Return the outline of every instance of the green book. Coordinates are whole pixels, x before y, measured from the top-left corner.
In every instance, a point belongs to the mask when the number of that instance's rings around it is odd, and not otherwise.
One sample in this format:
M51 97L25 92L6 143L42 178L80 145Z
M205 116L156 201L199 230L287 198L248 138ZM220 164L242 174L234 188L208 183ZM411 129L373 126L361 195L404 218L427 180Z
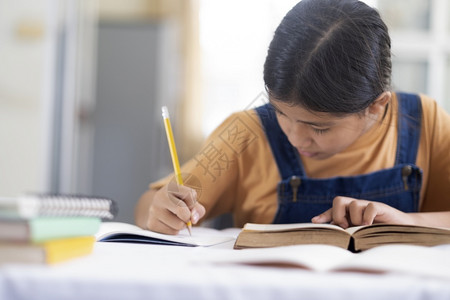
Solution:
M92 236L96 234L100 227L101 219L96 217L35 217L37 218L25 219L0 219L0 241L21 242L29 242L36 243L56 239L83 236Z

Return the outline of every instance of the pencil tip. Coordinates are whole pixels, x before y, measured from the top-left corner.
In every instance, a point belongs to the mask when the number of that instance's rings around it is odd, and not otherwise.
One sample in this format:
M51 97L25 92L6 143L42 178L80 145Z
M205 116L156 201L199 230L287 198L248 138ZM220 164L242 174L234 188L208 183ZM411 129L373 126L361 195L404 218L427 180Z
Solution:
M190 236L192 236L192 224L190 220L187 224L187 228Z

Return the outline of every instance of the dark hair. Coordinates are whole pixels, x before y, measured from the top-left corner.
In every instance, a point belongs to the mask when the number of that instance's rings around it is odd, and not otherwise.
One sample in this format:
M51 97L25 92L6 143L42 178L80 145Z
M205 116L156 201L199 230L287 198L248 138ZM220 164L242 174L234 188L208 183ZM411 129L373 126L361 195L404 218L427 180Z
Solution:
M279 25L270 44L264 67L264 81L270 97L276 100L288 102L294 105L300 105L312 111L340 114L358 113L368 107L380 94L390 89L391 75L391 45L387 27L376 10L359 1L345 0L303 0L290 10Z

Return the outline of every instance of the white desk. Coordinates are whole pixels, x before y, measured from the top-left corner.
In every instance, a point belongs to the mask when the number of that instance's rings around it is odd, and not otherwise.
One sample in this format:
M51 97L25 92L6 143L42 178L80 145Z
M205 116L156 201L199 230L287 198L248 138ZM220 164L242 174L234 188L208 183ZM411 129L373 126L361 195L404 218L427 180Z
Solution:
M278 299L412 299L450 299L450 281L442 279L394 274L381 275L358 273L322 273L293 268L280 268L239 265L221 265L207 264L193 265L189 258L202 255L207 251L218 251L214 248L198 248L136 244L108 243L97 243L93 254L88 256L53 266L40 266L12 265L0 267L0 299L43 299L47 300L58 299L106 299L110 300L159 299L191 299L195 300L208 299ZM220 248L231 248L232 242Z

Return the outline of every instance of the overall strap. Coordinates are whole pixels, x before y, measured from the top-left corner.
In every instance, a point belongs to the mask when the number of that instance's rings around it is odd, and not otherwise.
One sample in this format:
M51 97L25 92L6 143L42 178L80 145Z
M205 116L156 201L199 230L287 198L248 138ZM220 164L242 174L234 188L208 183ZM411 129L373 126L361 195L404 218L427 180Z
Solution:
M282 179L288 178L295 175L298 176L305 176L298 152L289 142L286 136L280 127L277 120L275 112L270 103L268 103L255 109L258 114L262 124L280 173Z
M398 101L399 110L398 123L398 138L395 164L415 164L416 162L417 153L420 139L421 128L422 108L420 97L416 94L396 93Z

